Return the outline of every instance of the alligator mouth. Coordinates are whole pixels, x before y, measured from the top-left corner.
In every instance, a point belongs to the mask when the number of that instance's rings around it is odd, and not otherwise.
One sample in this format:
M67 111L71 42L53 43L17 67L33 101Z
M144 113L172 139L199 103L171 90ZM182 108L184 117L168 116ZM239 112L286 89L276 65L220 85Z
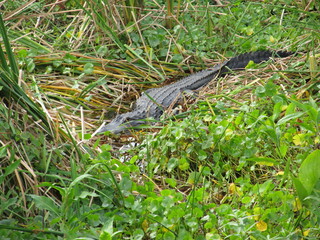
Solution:
M126 130L127 126L127 123L122 124L118 125L120 124L114 124L110 123L106 125L102 125L96 132L97 133L110 132L116 134L117 134L125 130Z
M102 125L96 132L97 133L108 132L106 131L113 133L113 134L117 134L121 132L125 132L129 133L131 129L132 130L139 126L140 129L142 125L147 125L148 121L146 119L143 119L139 120L134 120L130 121L120 124L116 122L113 122L113 121L106 125Z

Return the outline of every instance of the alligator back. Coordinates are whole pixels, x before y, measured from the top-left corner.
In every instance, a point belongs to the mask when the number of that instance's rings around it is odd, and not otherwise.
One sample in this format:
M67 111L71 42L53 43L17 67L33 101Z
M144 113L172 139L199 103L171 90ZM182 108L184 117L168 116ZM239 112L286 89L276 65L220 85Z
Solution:
M239 69L244 69L250 61L255 61L253 62L258 63L269 60L270 57L286 57L292 54L292 52L281 51L275 52L270 51L266 50L267 51L260 51L245 53L232 58L228 61L227 62L221 71L221 73L225 73L228 72L228 69L234 70Z
M178 87L181 91L188 90L196 90L206 85L213 79L223 75L227 73L231 70L244 69L251 60L258 64L259 63L269 60L269 58L273 56L276 57L284 57L288 56L292 54L291 52L277 51L279 52L272 52L267 50L265 51L260 51L252 52L241 54L228 60L216 65L212 68L206 69L190 75L168 86L174 87Z

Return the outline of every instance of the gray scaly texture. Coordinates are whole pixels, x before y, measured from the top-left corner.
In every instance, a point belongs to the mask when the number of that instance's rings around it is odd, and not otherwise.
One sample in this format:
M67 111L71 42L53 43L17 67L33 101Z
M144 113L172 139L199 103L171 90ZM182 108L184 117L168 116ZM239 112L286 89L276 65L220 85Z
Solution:
M140 98L137 101L133 110L126 113L117 115L110 123L97 130L97 133L108 131L115 133L119 133L129 128L137 126L146 123L145 119L150 118L159 119L165 110L176 103L183 91L190 90L196 90L208 84L213 79L215 79L227 73L231 70L244 69L250 61L254 61L255 63L259 63L263 61L267 61L270 57L285 57L291 55L291 52L280 51L276 52L266 51L258 51L256 52L245 53L232 58L220 64L218 64L212 68L200 71L194 74L188 76L174 83L162 87L150 89L144 92Z

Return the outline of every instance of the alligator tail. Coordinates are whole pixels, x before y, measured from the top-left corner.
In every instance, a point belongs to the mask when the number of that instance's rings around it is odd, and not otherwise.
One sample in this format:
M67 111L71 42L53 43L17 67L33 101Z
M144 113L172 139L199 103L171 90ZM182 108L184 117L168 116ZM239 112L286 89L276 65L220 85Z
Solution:
M231 69L231 70L238 69L244 69L250 61L255 61L253 62L258 63L269 60L270 57L281 57L281 58L289 56L293 54L293 52L282 51L278 51L276 52L265 50L267 51L260 51L245 53L237 56L230 59L224 67L223 72L226 72Z

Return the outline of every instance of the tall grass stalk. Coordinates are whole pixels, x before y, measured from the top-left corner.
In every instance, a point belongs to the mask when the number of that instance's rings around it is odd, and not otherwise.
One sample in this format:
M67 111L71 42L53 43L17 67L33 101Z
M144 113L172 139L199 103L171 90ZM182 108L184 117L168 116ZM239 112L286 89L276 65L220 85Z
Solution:
M44 129L51 135L52 131L47 117L40 107L28 96L19 84L18 80L19 72L18 68L9 40L2 16L0 14L0 32L6 51L6 55L3 51L0 44L0 84L3 88L1 92L9 103L13 99L15 103L19 104L27 113L27 114L32 116L35 121L41 120L43 124ZM6 56L9 60L9 66L7 63Z

